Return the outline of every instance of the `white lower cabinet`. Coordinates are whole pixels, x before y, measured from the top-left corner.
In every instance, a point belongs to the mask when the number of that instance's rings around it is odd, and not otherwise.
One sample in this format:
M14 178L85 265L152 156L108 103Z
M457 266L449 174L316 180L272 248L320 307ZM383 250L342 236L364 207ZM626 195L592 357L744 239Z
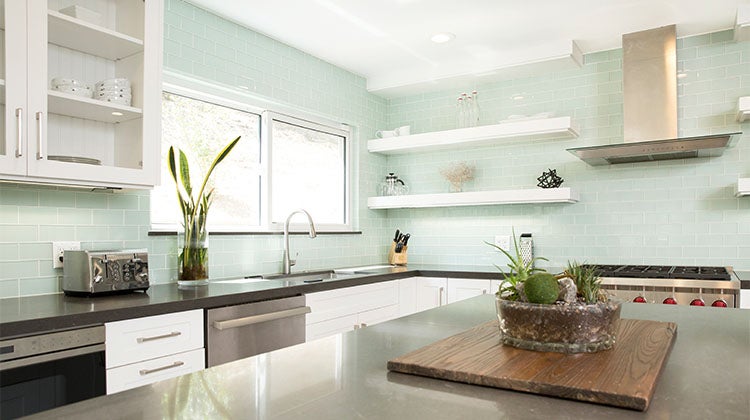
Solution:
M459 301L484 294L492 293L492 280L484 279L458 279L452 278L447 280L447 303L451 303Z
M180 353L109 369L106 372L107 395L175 377L203 369L205 361L205 350L201 349Z
M205 368L204 343L204 321L202 309L105 323L105 363L107 371L107 394L113 393L199 370Z
M417 277L416 280L417 284L416 287L417 291L416 296L416 311L418 312L441 306L446 304L447 300L446 296L448 287L446 278L426 277Z
M312 311L306 316L306 341L312 340L342 332L348 331L399 317L399 281L393 281L384 282L327 291L306 294L306 302Z
M739 295L740 303L739 307L741 308L750 309L750 289L741 289Z

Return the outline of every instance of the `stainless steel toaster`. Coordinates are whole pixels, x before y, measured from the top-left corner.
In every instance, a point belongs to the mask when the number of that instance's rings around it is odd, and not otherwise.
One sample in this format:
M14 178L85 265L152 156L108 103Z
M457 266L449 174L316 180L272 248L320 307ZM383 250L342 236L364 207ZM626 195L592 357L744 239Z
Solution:
M134 250L100 251L64 251L63 259L64 265L63 272L64 272L62 289L68 295L88 295L117 293L149 289L148 256L147 250L142 249Z

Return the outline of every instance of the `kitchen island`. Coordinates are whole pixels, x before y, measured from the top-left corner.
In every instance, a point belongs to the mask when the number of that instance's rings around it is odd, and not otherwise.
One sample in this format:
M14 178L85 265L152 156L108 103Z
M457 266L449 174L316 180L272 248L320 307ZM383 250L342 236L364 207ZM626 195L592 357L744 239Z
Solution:
M162 382L40 413L32 418L114 419L119 418L221 418L388 419L551 418L697 418L750 419L750 310L659 305L623 304L622 317L677 322L678 330L673 349L659 381L649 411L642 412L388 372L385 365L388 360L494 318L494 297L485 295L376 325L241 360Z

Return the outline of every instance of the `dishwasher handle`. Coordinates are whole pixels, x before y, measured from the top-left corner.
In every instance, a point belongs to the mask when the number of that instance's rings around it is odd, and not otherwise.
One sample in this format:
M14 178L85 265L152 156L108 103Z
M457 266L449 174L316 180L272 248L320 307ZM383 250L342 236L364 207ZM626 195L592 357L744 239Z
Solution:
M213 327L219 330L222 330L234 328L287 318L295 316L304 315L311 312L311 308L308 306L304 306L291 309L267 313L234 319L213 322Z

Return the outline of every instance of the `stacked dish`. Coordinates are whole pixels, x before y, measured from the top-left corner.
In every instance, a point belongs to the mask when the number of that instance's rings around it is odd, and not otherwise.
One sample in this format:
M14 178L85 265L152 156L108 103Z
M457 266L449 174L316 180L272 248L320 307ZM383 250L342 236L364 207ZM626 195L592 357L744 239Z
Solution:
M95 99L129 106L132 102L132 94L130 82L127 78L116 78L114 79L109 79L98 82L95 87L94 94Z
M76 79L62 78L53 78L51 82L51 89L57 91L83 97L92 98L93 92L91 85Z

